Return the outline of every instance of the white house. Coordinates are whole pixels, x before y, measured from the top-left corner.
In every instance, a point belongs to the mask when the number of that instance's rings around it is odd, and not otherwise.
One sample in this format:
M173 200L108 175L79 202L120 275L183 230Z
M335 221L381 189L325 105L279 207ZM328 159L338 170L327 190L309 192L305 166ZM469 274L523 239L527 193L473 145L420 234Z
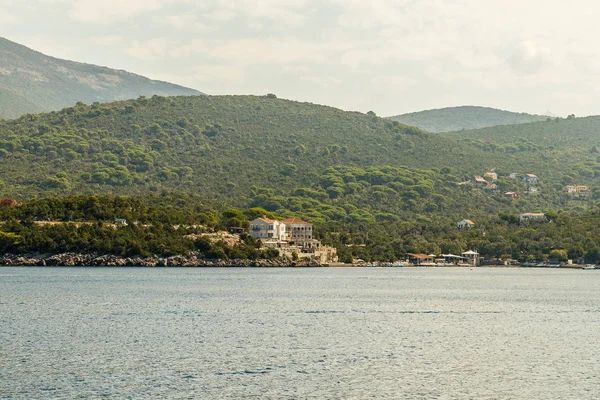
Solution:
M283 241L287 240L287 231L286 226L282 221L272 220L264 217L262 218L258 218L254 220L250 223L250 233L253 238L258 239L264 239L262 240L273 239L279 241Z
M461 220L463 221L458 222L457 227L460 229L465 229L471 228L475 226L475 223L472 221L467 219Z
M537 184L538 180L538 178L536 175L532 174L526 174L524 178L523 177L523 182L530 184Z
M513 180L519 179L520 175L517 173L510 173L509 176L510 179L515 179Z
M519 219L520 223L532 221L545 221L546 219L545 214L543 213L521 213Z

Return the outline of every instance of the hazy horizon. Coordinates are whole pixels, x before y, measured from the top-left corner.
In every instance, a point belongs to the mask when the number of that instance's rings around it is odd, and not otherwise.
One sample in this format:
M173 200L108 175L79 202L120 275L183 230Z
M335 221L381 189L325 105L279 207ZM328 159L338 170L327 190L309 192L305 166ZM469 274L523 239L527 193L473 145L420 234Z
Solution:
M345 110L374 111L379 115L386 116L453 106L474 105L526 113L585 116L598 114L600 66L594 55L594 32L600 31L593 17L600 5L580 0L567 4L550 4L536 0L523 4L513 0L501 3L469 0L416 2L412 1L300 0L240 0L236 1L214 0L195 5L187 0L131 0L125 3L115 0L35 0L23 4L7 0L0 0L1 36L53 57L122 69L152 78L187 86L209 94L276 94L280 97L334 106Z

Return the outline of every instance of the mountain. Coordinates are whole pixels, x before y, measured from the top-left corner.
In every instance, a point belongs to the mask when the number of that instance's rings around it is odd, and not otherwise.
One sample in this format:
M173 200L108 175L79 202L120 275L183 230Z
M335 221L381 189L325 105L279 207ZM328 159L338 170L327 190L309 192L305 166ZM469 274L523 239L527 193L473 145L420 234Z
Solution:
M415 126L430 132L443 132L456 131L464 129L476 129L501 125L513 125L531 122L547 120L548 116L535 115L511 112L487 107L469 106L462 106L460 107L453 107L416 112L394 116L389 118L411 126Z
M157 81L124 71L50 57L0 37L0 118L15 118L26 113L34 113L57 110L73 105L79 101L90 104L96 102L107 102L135 98L142 96L163 95L167 96L178 95L194 96L203 94L195 90L165 82Z

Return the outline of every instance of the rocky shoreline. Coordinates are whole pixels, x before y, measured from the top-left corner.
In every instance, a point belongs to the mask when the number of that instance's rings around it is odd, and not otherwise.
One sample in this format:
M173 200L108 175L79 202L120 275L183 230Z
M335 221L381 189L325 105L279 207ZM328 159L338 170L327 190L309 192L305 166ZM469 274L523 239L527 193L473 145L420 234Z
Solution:
M195 255L164 257L124 257L112 255L83 254L73 253L62 253L64 254L47 255L33 254L21 255L5 254L0 257L0 266L45 266L49 267L74 266L115 267L254 267L258 268L275 267L322 267L318 262L311 260L305 260L293 261L287 258L248 260L212 260L199 258Z

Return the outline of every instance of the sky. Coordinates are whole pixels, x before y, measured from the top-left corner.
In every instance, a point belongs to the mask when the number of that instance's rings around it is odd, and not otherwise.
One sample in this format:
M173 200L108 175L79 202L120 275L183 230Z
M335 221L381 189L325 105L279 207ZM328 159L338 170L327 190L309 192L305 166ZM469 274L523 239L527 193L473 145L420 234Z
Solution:
M579 116L600 114L600 58L596 55L600 33L600 1L584 0L349 0L0 0L0 35L52 56L125 70L194 88L208 94L275 94L279 97L365 112L372 110L381 116L459 105L479 105L529 113Z

